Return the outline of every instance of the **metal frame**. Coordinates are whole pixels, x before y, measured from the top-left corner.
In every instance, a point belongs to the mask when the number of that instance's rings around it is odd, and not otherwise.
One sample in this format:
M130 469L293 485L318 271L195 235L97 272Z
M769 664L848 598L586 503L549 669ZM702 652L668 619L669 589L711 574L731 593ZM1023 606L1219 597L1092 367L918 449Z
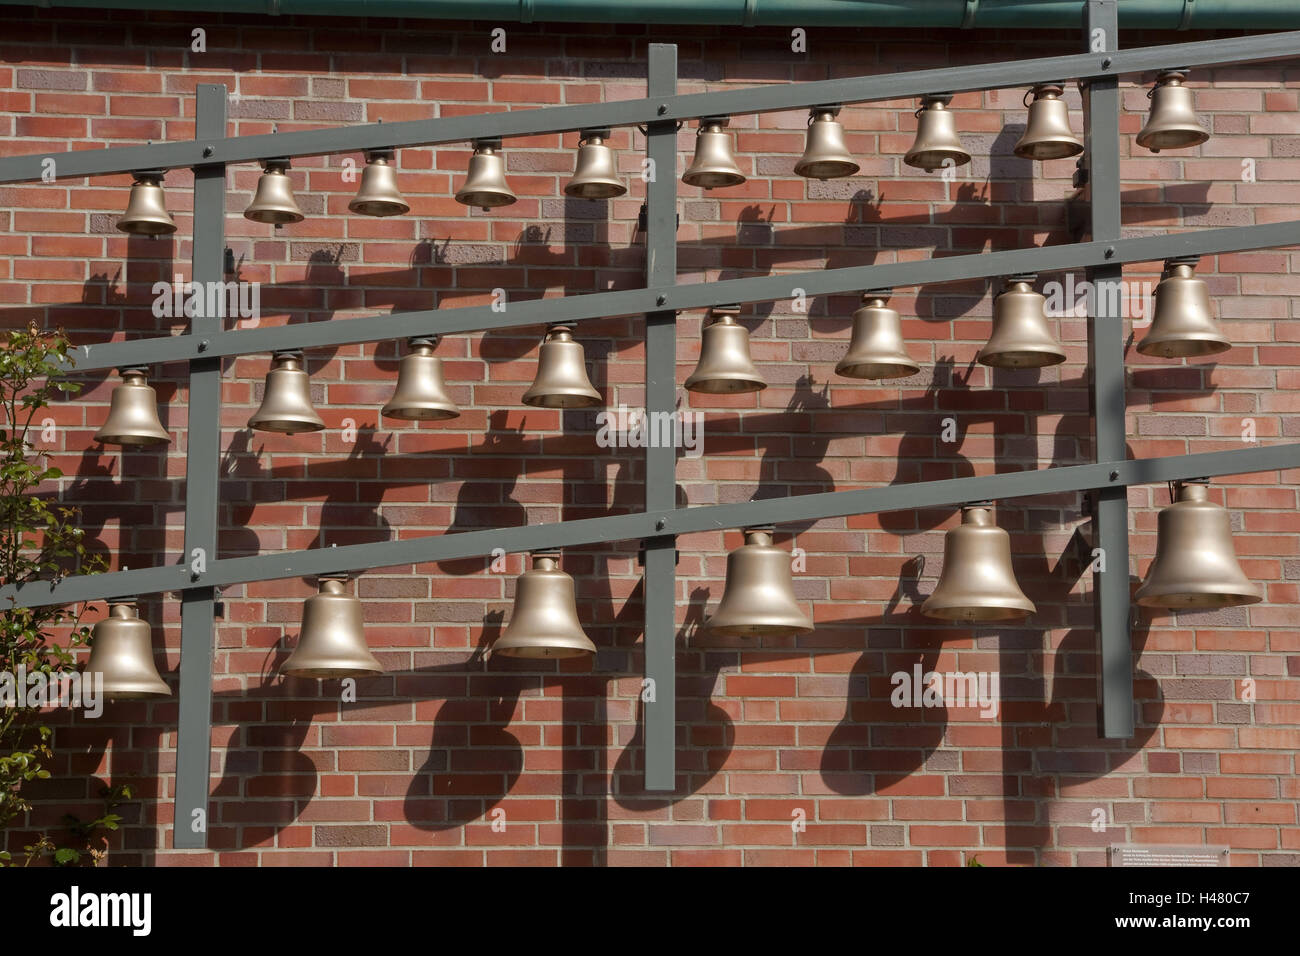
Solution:
M1118 51L1115 0L1087 0L1083 25L1085 38L1102 31L1106 49L1073 56L677 96L676 47L652 43L645 99L409 122L246 137L225 137L225 87L200 85L194 141L66 153L54 157L59 178L105 175L147 168L195 167L194 280L220 280L223 274L225 166L269 157L362 151L590 128L643 125L658 173L647 187L645 288L521 302L500 313L485 306L432 310L268 328L223 331L221 318L197 317L186 334L81 347L75 358L78 371L187 361L191 370L184 549L181 563L0 589L0 598L31 606L171 591L182 594L180 705L174 846L205 847L210 753L214 589L234 583L362 570L485 555L642 539L645 552L645 664L655 692L645 695L646 789L675 789L675 542L683 533L1068 492L1092 492L1095 546L1107 549L1110 571L1096 576L1096 617L1101 649L1101 735L1122 740L1133 734L1126 490L1130 485L1300 467L1300 443L1142 460L1126 460L1123 325L1100 296L1088 329L1095 463L707 507L675 507L675 448L646 449L645 511L635 514L227 559L216 555L221 357L637 314L646 315L646 410L675 411L675 315L680 310L788 298L800 287L807 296L1083 268L1102 286L1119 281L1122 264L1281 246L1300 242L1300 221L1120 239L1119 75L1160 69L1275 60L1300 55L1300 31ZM1067 245L677 286L676 281L676 130L681 120L921 96L935 92L1031 86L1066 76L1086 82L1091 240ZM46 155L0 159L0 183L40 180Z

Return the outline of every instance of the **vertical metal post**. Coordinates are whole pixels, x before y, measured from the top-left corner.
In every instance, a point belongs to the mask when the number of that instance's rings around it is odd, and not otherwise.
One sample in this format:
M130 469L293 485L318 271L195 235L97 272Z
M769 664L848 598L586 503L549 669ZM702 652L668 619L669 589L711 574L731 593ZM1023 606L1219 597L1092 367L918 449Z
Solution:
M1101 488L1094 492L1094 546L1103 554L1104 570L1094 571L1094 621L1100 642L1101 674L1100 736L1109 739L1130 739L1134 732L1128 532L1127 488ZM1122 267L1104 266L1090 270L1094 299L1089 331L1089 362L1094 453L1098 462L1125 460L1127 456L1125 413L1124 329L1121 306ZM1091 234L1094 241L1110 241L1121 237L1121 186L1119 144L1119 97L1117 77L1091 80L1087 93L1087 147ZM1099 54L1118 50L1117 0L1087 0L1085 41L1088 50Z
M645 788L651 791L672 791L675 785L676 707L675 536L662 536L645 541L644 580L644 646L646 673L654 696L644 704ZM677 200L676 181L677 125L675 121L648 125L648 155L654 172L647 185L646 236L646 278L649 285L666 285L676 282ZM675 310L647 313L645 365L647 415L676 414L676 357ZM647 510L673 509L676 505L675 456L675 442L667 447L646 447L645 504ZM677 47L672 44L650 44L649 52L647 96L673 96L677 87Z
M211 694L215 625L215 590L201 585L183 590L176 782L173 840L174 848L199 849L207 847L211 746ZM185 508L185 553L182 560L191 568L191 581L202 582L200 568L217 557L221 384L221 359L197 359L190 363ZM225 166L217 165L195 168L192 280L201 287L224 280ZM197 87L196 139L225 136L227 91L224 85L202 84ZM196 335L221 331L221 315L195 314L191 329Z

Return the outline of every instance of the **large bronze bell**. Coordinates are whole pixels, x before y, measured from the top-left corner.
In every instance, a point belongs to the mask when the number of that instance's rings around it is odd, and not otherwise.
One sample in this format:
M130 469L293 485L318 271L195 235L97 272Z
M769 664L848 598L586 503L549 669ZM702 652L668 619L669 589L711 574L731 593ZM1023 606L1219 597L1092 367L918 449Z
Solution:
M610 134L608 129L590 129L581 132L574 177L566 185L564 191L567 196L584 199L606 200L625 195L627 187L618 175L615 153L605 142Z
M490 655L533 659L577 657L596 653L596 646L584 632L578 616L574 581L572 577L558 568L558 552L540 551L532 553L533 567L517 578L514 604L510 620L491 648Z
M800 176L822 180L851 176L858 172L861 166L853 160L845 142L843 126L835 119L840 111L840 106L821 106L811 109L805 151L794 167L794 172Z
M768 386L755 366L750 355L748 330L735 320L740 306L719 306L714 309L714 320L702 330L700 355L696 368L684 383L684 388L690 391L709 394L729 394L762 390Z
M990 507L985 504L963 505L960 525L946 532L943 567L936 588L920 609L927 616L946 620L967 621L985 621L1021 618L1035 612L1035 606L1020 589L1012 567L1010 535L994 523Z
M732 152L732 136L723 129L730 121L725 117L706 117L699 121L693 161L682 176L682 182L688 185L709 189L739 185L745 182L746 178L737 165Z
M310 378L304 367L303 354L299 351L282 351L274 354L271 368L266 377L262 403L247 424L249 428L263 431L290 434L322 430L326 426L312 405L310 390Z
M703 624L703 630L710 635L737 637L788 636L813 631L813 624L800 607L793 588L790 553L772 544L772 526L744 528L744 544L728 555L724 591L716 612Z
M1136 592L1135 599L1140 606L1167 608L1217 608L1254 604L1263 600L1263 589L1245 576L1234 553L1229 513L1222 506L1208 500L1208 487L1205 481L1177 483L1176 501L1160 511L1157 520L1157 550L1145 580Z
M1211 313L1209 293L1205 282L1194 275L1194 267L1198 257L1185 257L1166 260L1163 276L1155 289L1154 313L1150 329L1136 348L1140 354L1167 358L1210 355L1229 350L1232 344L1219 330Z
M391 149L369 151L366 155L367 164L363 172L357 195L349 202L349 210L358 214L376 217L385 217L405 214L410 208L400 194L396 183L395 152Z
M1061 83L1046 83L1035 86L1031 92L1033 100L1028 109L1028 119L1026 129L1014 147L1014 154L1022 158L1036 160L1048 160L1075 156L1083 151L1084 145L1074 134L1070 127L1068 106L1061 96L1064 91Z
M468 206L481 208L485 210L515 203L517 198L506 181L504 160L499 139L485 139L475 141L473 154L469 162L466 180L455 195L456 201Z
M154 658L150 625L139 617L135 598L109 599L109 616L95 625L92 632L90 655L84 670L84 675L102 674L104 696L115 699L133 699L173 696L170 688L160 676Z
M451 419L460 415L460 409L447 391L443 376L441 360L434 354L436 338L411 338L408 344L411 350L399 363L398 380L393 396L381 411L384 416L397 419L414 421Z
M1151 99L1151 107L1146 124L1136 137L1137 144L1154 152L1166 149L1176 149L1198 145L1208 140L1209 134L1197 121L1193 90L1182 85L1187 73L1182 70L1169 70L1159 73L1155 86L1148 94Z
M964 165L970 162L971 156L962 146L956 128L954 114L946 107L951 101L951 94L938 94L922 98L922 106L915 113L918 120L917 131L913 144L904 157L904 164L927 171Z
M1035 368L1061 364L1067 356L1054 334L1045 311L1045 298L1031 287L1035 276L1013 276L1005 279L1003 289L994 301L992 334L976 358L983 365L998 368Z
M301 222L305 217L295 201L288 172L290 163L288 159L278 158L264 161L264 170L259 178L254 198L244 212L245 218L255 222L279 225Z
M369 650L366 642L361 601L346 591L346 576L322 576L318 581L319 592L305 600L301 629L295 649L284 662L281 669L283 673L291 676L322 679L369 676L383 673L383 667Z
M851 339L847 353L835 368L836 374L859 379L889 379L914 375L921 369L910 357L905 349L899 313L886 305L891 289L864 292L861 307L853 315Z
M175 233L177 226L165 207L164 194L162 183L164 173L161 169L133 172L133 181L126 210L116 223L117 229L128 234L154 236Z
M583 346L573 339L571 327L561 324L556 324L549 327L539 352L538 369L534 381L522 398L524 404L538 407L557 408L571 408L597 406L603 404L603 398L590 382L586 368Z
M139 368L121 369L122 382L114 388L111 395L109 413L104 423L94 436L96 442L129 446L144 446L170 443L170 436L160 421L155 390L148 384L145 370Z

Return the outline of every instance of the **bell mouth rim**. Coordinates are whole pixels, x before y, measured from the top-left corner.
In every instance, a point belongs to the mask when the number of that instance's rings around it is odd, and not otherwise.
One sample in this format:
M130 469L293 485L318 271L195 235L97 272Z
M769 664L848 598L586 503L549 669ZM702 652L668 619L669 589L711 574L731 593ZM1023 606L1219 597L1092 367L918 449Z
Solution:
M405 421L430 421L449 420L459 417L461 413L460 407L442 406L431 406L402 405L392 407L386 406L380 410L384 417Z
M918 363L909 361L885 362L881 361L848 363L842 362L836 366L835 373L844 377L862 380L888 380L909 377L922 371ZM859 371L863 369L873 369L888 370L881 374L865 374Z
M407 214L410 210L409 204L392 200L353 200L348 207L349 211L357 214L379 218Z
M1231 342L1215 338L1190 336L1161 340L1148 344L1150 340L1145 340L1137 345L1138 354L1165 358L1198 357L1221 354L1232 349Z
M153 688L147 689L143 687L125 690L110 690L106 685L103 691L104 697L111 701L122 700L137 700L175 697L173 690L164 684L161 688ZM100 672L82 672L89 674Z
M977 361L984 366L992 368L1019 369L1043 368L1063 364L1068 358L1062 352L1046 348L1039 349L1020 349L1003 352L995 352L987 356L982 353L977 356ZM1026 361L1007 361L1006 356L1023 356Z
M276 419L256 420L250 419L248 427L255 430L284 434L297 434L324 430L326 427L323 421L313 422L298 420Z
M615 181L590 181L576 185L571 182L565 185L564 195L574 198L596 201L605 200L621 197L629 191L625 184ZM596 192L586 192L594 187Z
M119 232L129 235L145 235L149 236L168 235L178 232L178 226L173 222L168 223L162 221L143 223L126 223L119 221L115 225ZM147 228L140 228L141 224Z
M455 196L456 201L467 206L481 208L497 208L513 204L518 201L518 196L496 193L476 192L458 192Z
M251 221L265 224L280 225L293 224L304 221L305 215L300 212L296 213L273 213L269 214L258 211L251 213L245 212L243 217Z
M953 167L967 165L972 159L972 155L964 151L960 153L942 150L925 150L917 153L910 152L906 153L903 160L906 165L928 171L933 171L945 168L945 160L953 160ZM937 160L928 158L937 156Z
M805 178L824 180L847 177L857 174L861 168L860 164L849 160L817 160L806 162L801 161L794 166L795 174Z
M513 643L523 639L515 638L503 646L498 646L504 638L493 644L489 653L490 658L498 656L522 660L567 659L590 657L597 652L596 646L588 638L587 646L574 641L570 638L562 638L566 643L546 646Z
M1004 604L983 606L971 605L952 605L929 609L923 604L921 608L922 614L933 619L961 622L1018 620L1029 617L1038 611L1031 602L1028 606Z
M281 673L287 677L322 680L331 679L340 679L350 677L377 676L384 674L384 670L376 663L377 669L370 667L314 667L299 669L291 669L286 666L281 668Z
M1149 134L1144 131L1138 134L1136 141L1138 146L1156 151L1164 149L1173 149L1186 148L1203 144L1209 140L1210 134L1199 127L1174 130L1164 130ZM1176 134L1172 139L1166 140L1168 134Z
M760 379L744 378L711 377L694 381L688 378L683 387L689 391L704 394L741 394L761 391L768 387L766 382Z
M1201 590L1169 593L1143 594L1135 594L1134 601L1138 606L1179 610L1199 610L1252 605L1264 602L1264 595L1257 591L1249 592L1236 588L1221 591L1207 590L1202 586ZM1171 598L1187 598L1176 603L1167 603Z
M743 173L735 172L708 171L683 174L682 182L687 185L706 189L732 187L744 184L748 180Z
M596 407L604 404L604 398L598 394L582 392L548 392L534 395L526 394L520 399L525 404L533 407L566 409L571 408Z
M1042 161L1073 157L1083 152L1084 146L1076 140L1061 140L1040 141L1024 147L1018 145L1014 150L1015 155L1021 158Z
M118 434L114 435L102 435L97 432L93 440L102 444L114 444L126 446L148 446L166 444L170 444L171 440L170 435L156 436L144 436L139 434L129 435Z
M784 637L812 633L816 627L806 622L779 624L731 624L723 623L716 626L707 621L702 629L707 635L726 637Z

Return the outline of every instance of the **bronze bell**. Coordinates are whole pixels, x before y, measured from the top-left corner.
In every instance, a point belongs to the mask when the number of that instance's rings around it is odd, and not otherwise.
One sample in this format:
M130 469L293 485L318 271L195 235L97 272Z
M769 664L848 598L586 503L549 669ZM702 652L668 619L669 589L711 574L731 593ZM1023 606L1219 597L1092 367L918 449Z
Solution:
M534 381L522 398L524 404L538 407L557 408L571 408L597 406L603 404L603 398L590 382L587 373L583 346L573 339L571 327L561 324L554 324L549 327L539 353L538 368Z
M686 390L709 394L729 394L762 390L768 386L754 364L750 355L748 330L736 321L735 316L739 311L739 306L718 306L714 311L714 320L702 330L700 355L696 368L683 384Z
M954 115L947 107L951 100L951 94L938 94L922 98L922 106L915 114L918 120L917 131L913 144L904 157L904 164L929 171L964 165L970 162L971 156L962 146L956 128Z
M577 657L596 653L596 646L584 632L578 616L574 581L572 577L558 568L558 552L539 551L532 554L533 567L517 578L514 604L510 620L491 648L491 655L534 659Z
M1166 259L1164 274L1155 289L1154 313L1150 329L1136 348L1140 354L1167 358L1212 355L1231 349L1231 343L1220 332L1211 313L1209 293L1205 282L1193 275L1197 257Z
M700 118L693 161L682 177L682 183L708 189L741 185L747 179L737 165L732 152L732 136L723 129L730 121L725 117L706 117Z
M408 344L411 350L399 363L398 380L393 396L381 411L385 417L412 421L452 419L460 415L460 409L447 391L444 380L441 360L434 353L436 338L411 338Z
M485 210L515 203L517 198L506 181L504 160L499 139L485 139L475 141L473 154L469 163L466 180L455 195L456 201L468 206L477 207Z
M744 528L744 544L728 555L724 590L716 612L703 624L703 630L710 635L733 637L789 636L813 631L813 624L800 607L793 588L790 553L772 544L772 526Z
M1187 75L1185 70L1169 70L1159 73L1155 86L1148 94L1151 100L1151 107L1146 124L1136 137L1137 144L1154 152L1164 149L1176 149L1198 145L1208 140L1209 134L1197 122L1193 90L1181 84Z
M376 217L385 217L405 214L410 208L401 196L397 187L394 149L372 150L366 154L367 164L363 172L357 195L349 202L349 210L358 214Z
M1083 143L1075 136L1070 127L1068 106L1061 96L1063 92L1063 83L1046 83L1035 86L1032 90L1033 102L1029 105L1027 126L1014 148L1015 155L1029 160L1049 160L1074 156L1084 151Z
M615 153L605 142L611 133L606 129L581 131L574 177L566 185L564 191L567 196L584 199L607 200L624 195L628 189L618 175Z
M281 669L283 673L291 676L322 679L371 676L383 673L383 667L368 649L365 636L362 604L360 600L346 591L346 575L323 576L318 579L318 593L305 600L301 629L295 649L284 662Z
M887 379L910 376L919 372L920 366L910 358L904 346L899 313L886 305L891 289L864 292L861 307L853 315L851 341L846 355L836 366L836 373L843 376L861 379Z
M128 234L154 236L177 232L177 226L165 207L164 192L161 184L164 173L161 169L133 172L133 181L126 210L116 224L117 229Z
M840 106L821 106L811 109L805 151L794 167L794 172L800 176L822 180L851 176L858 172L861 166L852 159L845 142L843 126L835 119L840 111Z
M994 302L992 335L976 357L980 363L994 368L1036 368L1060 364L1066 360L1066 354L1052 331L1045 310L1045 298L1031 288L1034 276L1025 275L1006 278L1003 289Z
M1209 499L1206 481L1177 482L1176 501L1160 511L1157 521L1157 550L1145 580L1136 592L1135 599L1140 606L1167 608L1217 608L1254 604L1263 600L1263 589L1245 576L1234 553L1229 512Z
M299 208L293 195L291 182L287 172L290 167L290 160L281 158L265 160L264 170L259 178L254 198L244 212L245 218L257 222L278 225L301 222L305 217Z
M109 599L109 616L95 625L92 632L90 655L84 670L84 675L102 674L104 695L114 699L134 699L172 696L171 690L159 674L154 658L150 624L140 618L134 598Z
M938 583L921 608L923 614L939 619L965 621L986 621L1021 618L1035 612L1035 606L1019 588L1012 566L1010 535L994 523L990 507L986 504L963 505L960 525L946 532L943 565Z
M121 369L122 382L114 388L111 395L109 413L104 423L94 436L96 442L129 446L143 446L170 443L170 435L160 422L155 391L148 383L144 368Z
M291 434L321 430L326 426L312 405L310 391L310 380L300 351L282 351L274 354L271 368L266 377L262 404L248 422L248 428L264 431Z

